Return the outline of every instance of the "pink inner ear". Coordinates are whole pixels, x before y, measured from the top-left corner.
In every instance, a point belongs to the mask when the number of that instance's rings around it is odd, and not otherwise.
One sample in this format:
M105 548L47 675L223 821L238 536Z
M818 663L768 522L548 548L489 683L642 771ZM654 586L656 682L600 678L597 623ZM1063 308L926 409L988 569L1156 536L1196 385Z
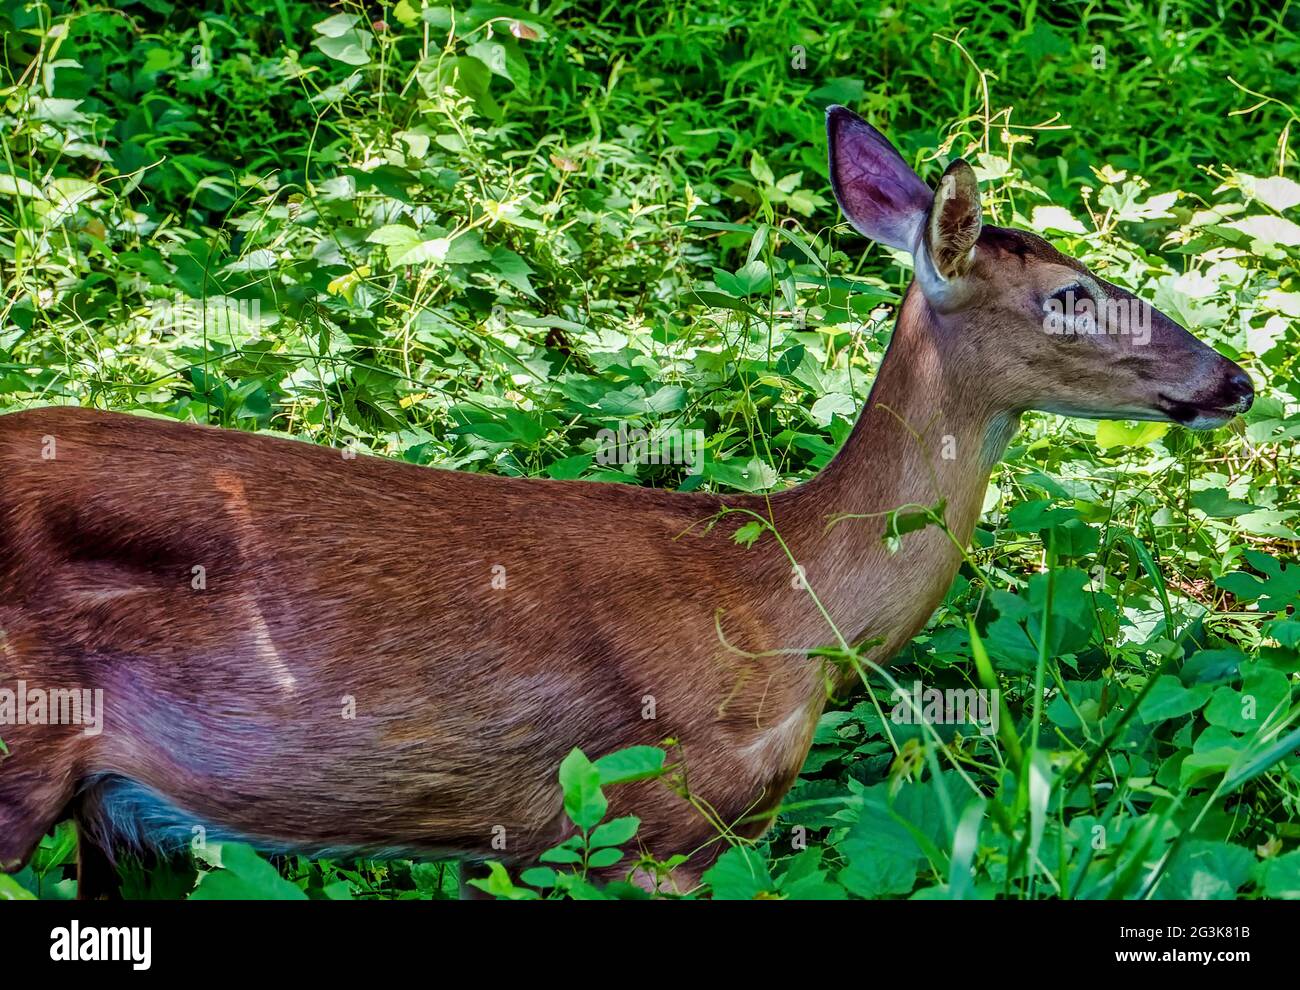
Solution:
M876 241L902 250L913 251L933 197L932 193L883 135L859 116L841 106L831 106L827 112L830 174L834 193L846 217L859 232Z

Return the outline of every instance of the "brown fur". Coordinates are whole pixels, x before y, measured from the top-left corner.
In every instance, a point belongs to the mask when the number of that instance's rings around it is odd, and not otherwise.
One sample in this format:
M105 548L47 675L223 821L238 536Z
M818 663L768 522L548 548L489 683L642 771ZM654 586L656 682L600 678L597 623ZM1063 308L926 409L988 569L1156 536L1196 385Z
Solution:
M266 437L81 409L49 408L0 417L0 623L6 634L0 682L104 688L107 728L94 739L72 727L6 726L12 756L0 766L0 858L19 862L82 786L107 774L121 775L162 793L193 817L270 845L491 854L492 826L505 825L509 854L527 859L565 831L554 772L572 746L597 756L626 745L680 739L691 789L729 825L776 803L795 778L825 699L821 667L798 653L834 639L770 535L748 550L730 538L748 516L714 517L724 505L770 514L846 636L885 635L894 649L927 617L949 582L957 556L932 534L918 534L897 557L883 552L880 523L846 522L826 533L832 513L886 511L910 500L934 501L929 472L937 469L966 533L976 516L988 466L959 473L933 455L938 433L958 430L973 447L982 444L980 421L946 423L917 378L939 375L936 354L900 337L877 391L878 399L835 464L810 484L766 499L677 494L615 485L513 479L434 470ZM664 855L706 844L714 830L689 804L650 784L614 791L616 809L640 813L647 847ZM356 720L341 718L344 695L356 697ZM206 591L190 587L195 565L206 568ZM506 567L506 589L491 587L495 564ZM929 438L915 443L901 425L909 419ZM44 437L56 438L56 458L41 459ZM654 698L655 720L642 718L647 696Z
M869 655L884 662L917 631L941 600L961 559L951 540L934 527L906 536L897 554L883 546L884 512L943 499L954 538L966 542L978 517L989 475L1024 409L1061 395L1097 409L1148 400L1177 377L1188 396L1212 391L1228 363L1179 329L1162 328L1155 381L1123 363L1147 359L1110 341L1064 343L1041 332L1040 296L1080 268L1034 236L986 227L939 311L912 285L866 409L838 457L811 482L766 498L675 493L604 484L518 479L435 470L281 439L85 409L45 408L0 417L0 683L104 689L105 731L89 738L77 727L3 726L11 755L0 764L0 867L17 868L46 831L74 802L92 840L110 847L129 827L111 809L111 782L128 779L166 799L188 824L218 829L272 848L505 858L524 863L567 833L555 770L575 745L594 758L625 746L677 739L692 796L744 836L757 836L798 774L826 699L826 670L806 653L836 636L769 533L748 549L731 538L752 512L772 520L834 624L847 640L880 639ZM643 845L657 856L694 852L684 884L717 854L716 827L689 801L650 781L613 790L611 814L639 814ZM952 258L969 253L969 202L935 250ZM493 588L494 565L505 567L506 588ZM206 590L193 588L194 567L206 569ZM355 698L356 718L344 719L345 697ZM828 528L834 515L860 516ZM41 457L52 436L57 456Z

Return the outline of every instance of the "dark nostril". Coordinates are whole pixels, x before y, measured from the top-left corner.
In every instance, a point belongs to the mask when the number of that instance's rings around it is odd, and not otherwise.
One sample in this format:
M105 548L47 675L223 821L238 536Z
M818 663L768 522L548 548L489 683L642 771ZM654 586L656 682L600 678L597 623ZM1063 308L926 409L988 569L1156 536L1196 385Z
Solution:
M1232 393L1242 405L1241 411L1243 412L1249 409L1254 400L1254 388L1251 378L1244 370L1237 368L1229 377L1228 385Z

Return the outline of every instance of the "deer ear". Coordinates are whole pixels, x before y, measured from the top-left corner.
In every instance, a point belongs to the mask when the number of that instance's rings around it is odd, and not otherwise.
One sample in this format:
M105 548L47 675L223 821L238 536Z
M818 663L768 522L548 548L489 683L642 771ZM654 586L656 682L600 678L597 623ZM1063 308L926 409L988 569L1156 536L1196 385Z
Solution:
M958 158L952 161L940 179L926 225L926 249L935 272L944 280L960 277L966 273L973 257L973 250L982 229L982 212L977 178L966 160Z
M883 135L855 113L841 106L830 106L827 111L829 170L834 194L845 216L860 233L882 244L915 253L926 215L933 198L933 194Z

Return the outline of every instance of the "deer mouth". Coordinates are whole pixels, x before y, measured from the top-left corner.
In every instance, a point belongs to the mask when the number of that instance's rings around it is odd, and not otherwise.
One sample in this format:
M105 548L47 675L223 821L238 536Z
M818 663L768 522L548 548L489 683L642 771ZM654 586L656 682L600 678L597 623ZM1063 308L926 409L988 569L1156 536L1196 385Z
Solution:
M1223 405L1211 405L1174 399L1164 393L1160 393L1158 407L1163 414L1173 421L1187 428L1197 430L1208 430L1223 426L1239 414L1244 412L1252 405L1253 395L1244 396Z

